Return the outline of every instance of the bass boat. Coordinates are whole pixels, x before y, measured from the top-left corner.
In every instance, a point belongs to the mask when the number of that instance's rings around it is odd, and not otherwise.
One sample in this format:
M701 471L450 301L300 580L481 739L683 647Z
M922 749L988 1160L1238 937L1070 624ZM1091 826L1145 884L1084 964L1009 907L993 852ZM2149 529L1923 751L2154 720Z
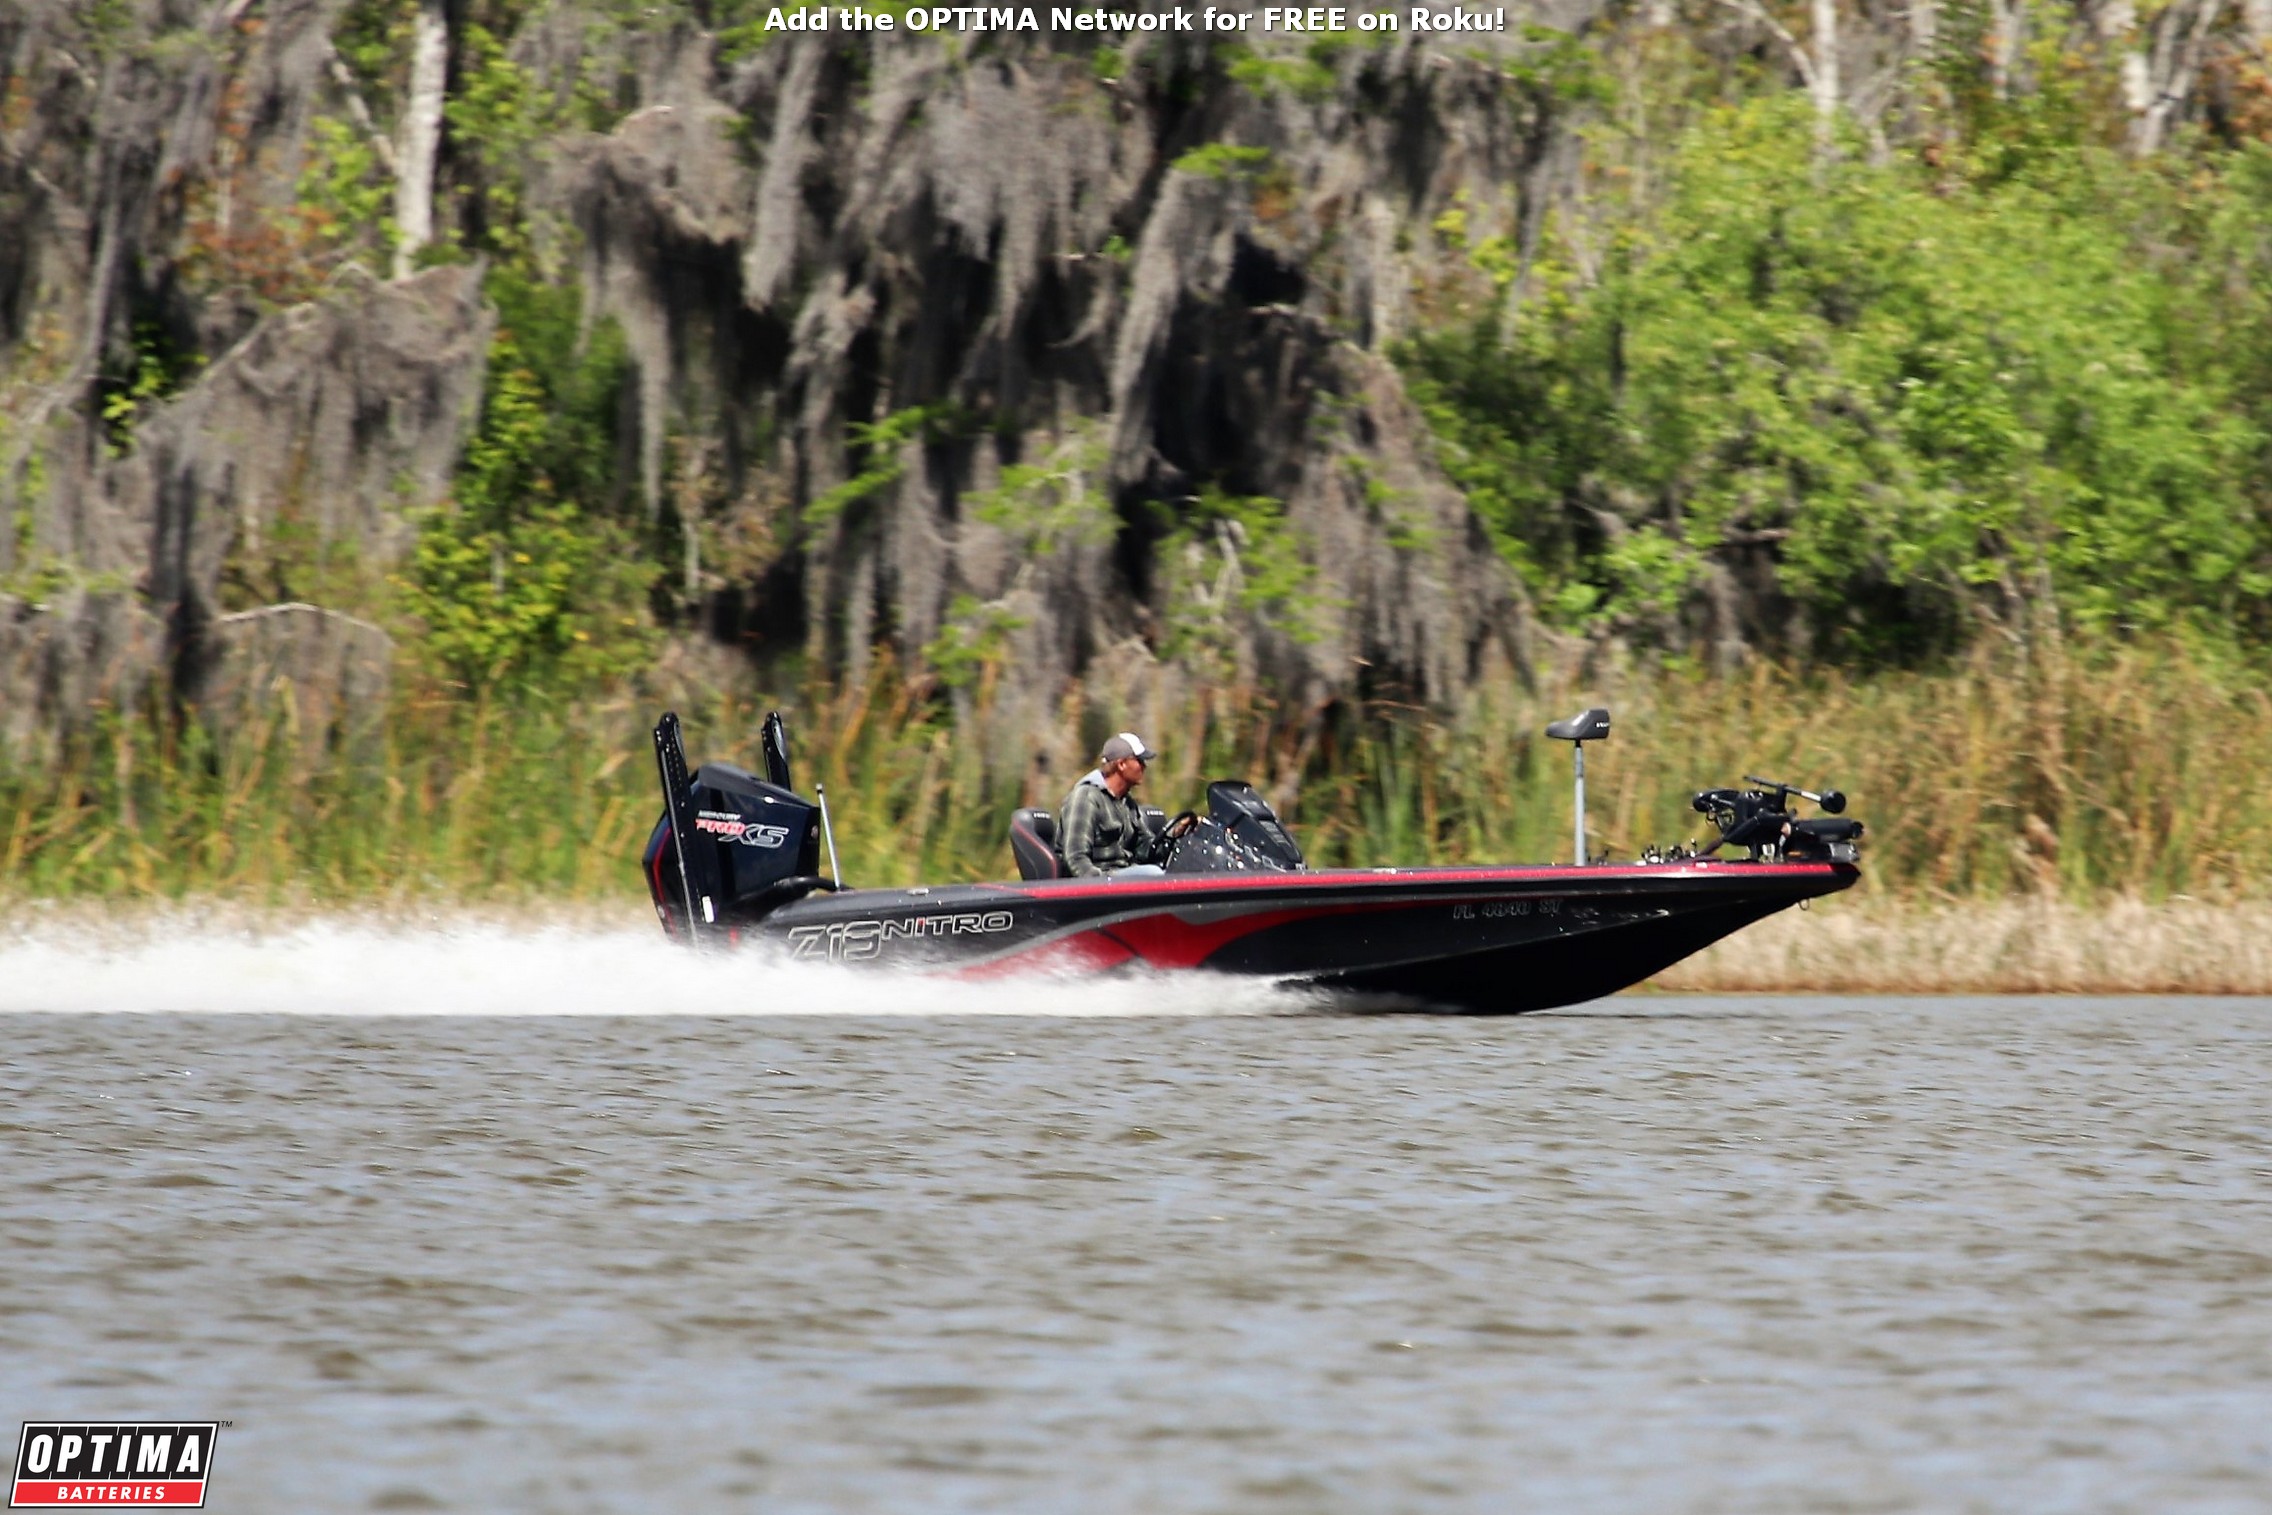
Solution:
M1250 784L1228 779L1207 786L1207 814L1147 812L1167 858L1150 876L1071 877L1057 849L1051 812L1021 808L1009 820L1009 843L1020 877L999 882L880 888L841 885L823 788L808 800L793 787L786 730L777 712L762 726L763 776L717 761L688 772L677 715L665 713L653 734L664 807L643 854L643 866L665 933L689 945L762 945L793 958L917 969L967 976L1196 968L1296 981L1409 1003L1476 1013L1512 1013L1580 1002L1631 986L1766 915L1854 885L1862 823L1840 817L1845 796L1747 776L1747 787L1701 791L1692 803L1720 832L1708 846L1649 851L1630 864L1587 859L1584 814L1584 745L1608 737L1609 712L1597 709L1546 727L1549 737L1572 742L1576 767L1575 864L1309 868L1295 839ZM1825 814L1801 819L1794 801L1811 801Z

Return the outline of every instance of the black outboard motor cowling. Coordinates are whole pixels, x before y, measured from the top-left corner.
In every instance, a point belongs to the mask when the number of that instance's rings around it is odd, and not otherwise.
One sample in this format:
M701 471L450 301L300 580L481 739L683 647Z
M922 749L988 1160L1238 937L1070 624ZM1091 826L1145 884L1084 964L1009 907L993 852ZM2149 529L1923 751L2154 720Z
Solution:
M655 731L666 805L641 859L659 915L669 935L698 940L711 928L728 928L754 921L784 903L833 884L817 875L821 842L818 806L789 790L728 763L707 763L687 777L675 717L667 715ZM785 744L768 731L767 757L785 756ZM689 895L699 903L689 912Z

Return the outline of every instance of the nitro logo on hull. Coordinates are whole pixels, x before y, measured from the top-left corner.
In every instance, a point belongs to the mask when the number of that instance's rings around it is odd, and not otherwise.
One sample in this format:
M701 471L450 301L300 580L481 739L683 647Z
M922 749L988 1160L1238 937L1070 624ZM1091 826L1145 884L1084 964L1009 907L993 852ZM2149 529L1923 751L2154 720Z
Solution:
M202 1508L219 1423L89 1423L25 1422L20 1437L9 1508L80 1508L92 1505L156 1505Z
M749 846L777 848L787 840L789 833L786 827L744 821L733 814L705 811L697 814L696 831L711 834Z
M1013 916L1008 910L935 916L918 916L894 921L868 920L796 927L788 934L792 957L823 958L833 961L859 961L881 956L889 944L908 938L943 937L1006 932L1013 928Z

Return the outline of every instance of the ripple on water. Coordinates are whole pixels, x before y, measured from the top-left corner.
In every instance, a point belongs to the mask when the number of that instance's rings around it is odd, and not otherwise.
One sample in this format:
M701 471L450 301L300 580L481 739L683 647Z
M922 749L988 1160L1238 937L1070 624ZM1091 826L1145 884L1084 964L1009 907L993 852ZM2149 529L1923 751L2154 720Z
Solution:
M562 976L446 985L462 945L401 957L389 985L319 985L316 941L293 942L223 1014L135 1015L121 998L5 1018L0 1089L10 1161L0 1173L0 1384L41 1415L228 1417L215 1490L228 1509L1502 1510L2255 1509L2272 1487L2272 1133L2261 1098L2272 1006L2242 1001L1615 1000L1603 1011L1492 1022L1327 1013L1300 997L1234 997L1230 1014L1135 1014L1003 1017L946 994L931 1013L876 1016L861 984L809 1016L609 1017L593 996L653 997L597 968L562 1017L535 1013ZM0 996L68 998L0 975ZM334 971L373 972L357 947Z

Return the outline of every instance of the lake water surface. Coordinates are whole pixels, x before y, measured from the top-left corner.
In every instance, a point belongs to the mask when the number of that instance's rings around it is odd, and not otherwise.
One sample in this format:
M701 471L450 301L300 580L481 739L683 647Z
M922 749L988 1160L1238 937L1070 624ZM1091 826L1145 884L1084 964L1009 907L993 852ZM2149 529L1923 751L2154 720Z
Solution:
M1353 1014L1302 995L1196 980L965 987L680 958L636 937L337 930L286 938L160 941L96 952L0 941L0 1416L223 1420L209 1507L221 1511L1423 1511L2234 1510L2272 1509L2272 1003L2240 1000L1946 1000L1626 997L1565 1013L1492 1020Z

